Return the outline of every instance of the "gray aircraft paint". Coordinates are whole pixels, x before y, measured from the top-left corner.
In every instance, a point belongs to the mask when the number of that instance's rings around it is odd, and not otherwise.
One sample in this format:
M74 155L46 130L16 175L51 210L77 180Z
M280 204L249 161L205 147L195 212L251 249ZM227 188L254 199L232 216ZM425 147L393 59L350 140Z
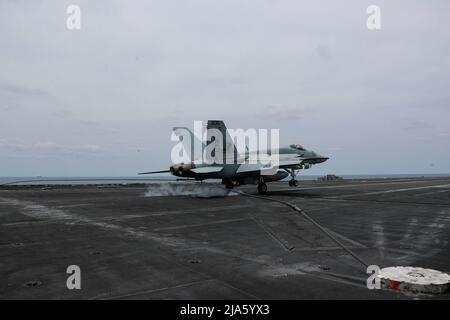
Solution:
M219 120L209 120L207 127L207 136L209 140L204 145L188 128L182 127L176 127L173 132L178 135L182 129L192 138L188 140L185 136L179 140L190 158L191 162L173 164L167 171L173 175L182 178L191 178L196 180L221 179L223 183L230 187L243 184L256 184L260 185L269 182L281 180L291 174L293 182L299 170L304 169L308 169L313 165L325 162L329 158L320 155L313 151L304 148L298 144L294 144L287 147L282 147L275 150L269 149L261 152L272 156L277 155L277 166L273 167L267 165L259 162L253 163L249 163L248 159L253 154L260 152L259 150L247 152L244 154L239 154L235 145L230 143L231 138L223 121ZM194 158L200 154L194 150L200 146L202 150L212 142L211 135L208 130L219 132L224 142L218 146L223 147L223 163L206 163L201 159ZM153 172L146 172L141 174L159 173L162 171L155 171ZM232 163L225 161L233 159ZM232 152L232 156L228 155Z

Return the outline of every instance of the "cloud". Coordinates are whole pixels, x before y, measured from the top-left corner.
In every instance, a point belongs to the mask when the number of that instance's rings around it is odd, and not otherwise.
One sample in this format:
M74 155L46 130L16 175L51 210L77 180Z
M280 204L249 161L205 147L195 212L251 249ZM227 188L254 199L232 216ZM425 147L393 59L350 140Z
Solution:
M21 107L20 106L18 103L10 101L5 101L2 103L0 103L0 111L5 112L9 112L17 110Z
M99 124L99 122L94 120L82 119L75 119L74 121L79 124L83 126L91 127L92 126L98 126Z
M0 155L4 155L8 153L8 151L11 152L21 152L27 149L27 147L25 143L20 139L14 138L0 138Z
M329 47L325 45L319 45L315 50L316 53L319 58L325 61L328 61L332 59L331 51Z
M342 151L345 149L341 147L328 147L327 150L332 151Z
M428 122L420 120L411 120L404 128L405 130L412 131L428 129L432 129L436 126Z
M108 154L107 150L99 146L95 145L64 145L49 141L32 143L28 143L20 139L14 138L5 138L0 140L0 144L1 156L12 156L16 155L23 156L28 156L32 157L34 155L52 157L50 156L67 155L103 155Z
M10 162L4 175L21 173L23 168L35 165L34 158L47 154L58 155L60 170L73 167L73 173L118 174L137 172L143 167L165 168L170 155L170 127L177 125L192 125L194 120L224 119L230 127L250 128L255 127L280 128L281 142L298 141L319 152L329 146L346 148L337 158L322 164L323 171L330 167L342 172L363 171L418 172L429 170L423 155L439 153L441 159L450 159L450 151L446 135L450 113L450 42L450 21L447 16L450 2L398 1L381 0L377 3L382 9L382 31L369 31L365 25L367 5L358 0L309 2L289 1L194 0L190 1L164 0L127 2L115 0L77 0L82 12L81 31L70 31L66 29L67 3L56 1L12 1L0 1L0 36L2 40L0 60L0 121L1 157L7 152L10 156L27 155L27 163ZM53 174L55 161L40 163L41 174ZM380 149L373 146L382 142L383 153L391 155L389 166L379 159ZM436 172L450 171L450 161L441 161L432 170ZM421 137L429 137L425 147L407 148ZM98 155L110 156L107 166L104 161L93 164ZM83 155L83 161L72 162L74 154ZM152 151L135 152L136 148ZM5 141L6 137L19 140Z
M258 118L266 120L279 121L295 121L304 118L309 113L314 111L310 108L298 107L292 106L276 105L268 106L260 110L257 115Z
M48 94L47 92L41 89L37 88L33 88L22 85L4 83L0 83L0 94L8 94L18 96L43 96Z

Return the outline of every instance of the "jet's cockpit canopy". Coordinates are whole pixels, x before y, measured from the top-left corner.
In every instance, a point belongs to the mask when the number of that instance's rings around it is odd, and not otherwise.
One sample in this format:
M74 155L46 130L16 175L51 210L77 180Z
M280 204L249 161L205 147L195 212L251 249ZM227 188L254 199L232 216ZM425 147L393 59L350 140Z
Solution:
M306 151L304 147L302 145L298 144L291 144L290 147L294 149L296 149L302 151Z

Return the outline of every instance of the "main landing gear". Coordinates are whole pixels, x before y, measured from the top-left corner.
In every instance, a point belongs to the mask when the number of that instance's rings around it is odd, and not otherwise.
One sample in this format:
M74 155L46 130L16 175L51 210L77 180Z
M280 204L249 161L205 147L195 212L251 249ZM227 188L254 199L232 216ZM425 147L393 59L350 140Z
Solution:
M265 194L267 191L267 185L262 181L261 180L258 184L258 188L257 186L258 192L260 194Z
M297 187L298 185L298 181L295 179L297 174L299 170L289 169L285 169L291 176L291 180L289 182L289 186L292 187Z
M257 189L259 194L264 194L266 193L268 188L267 187L266 182L265 184L264 180L262 176L260 176L257 182Z
M233 188L241 185L241 181L234 181L227 179L223 179L222 182L222 184L225 184L225 187L228 189L233 189Z

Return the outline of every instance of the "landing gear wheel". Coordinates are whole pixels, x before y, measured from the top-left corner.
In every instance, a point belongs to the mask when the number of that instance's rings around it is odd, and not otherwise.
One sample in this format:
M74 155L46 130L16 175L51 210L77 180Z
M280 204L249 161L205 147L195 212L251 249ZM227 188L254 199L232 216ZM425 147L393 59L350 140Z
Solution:
M295 179L297 175L299 170L296 170L293 168L289 169L285 169L285 170L291 177L290 181L289 182L289 186L292 187L297 187L298 185L298 181Z
M290 180L289 182L289 186L292 187L297 187L298 185L298 181L296 180Z
M258 193L261 194L265 194L267 191L267 185L265 183L262 183L258 184Z
M224 184L227 189L232 189L234 186L234 184L232 180L228 179L222 179L222 184Z

